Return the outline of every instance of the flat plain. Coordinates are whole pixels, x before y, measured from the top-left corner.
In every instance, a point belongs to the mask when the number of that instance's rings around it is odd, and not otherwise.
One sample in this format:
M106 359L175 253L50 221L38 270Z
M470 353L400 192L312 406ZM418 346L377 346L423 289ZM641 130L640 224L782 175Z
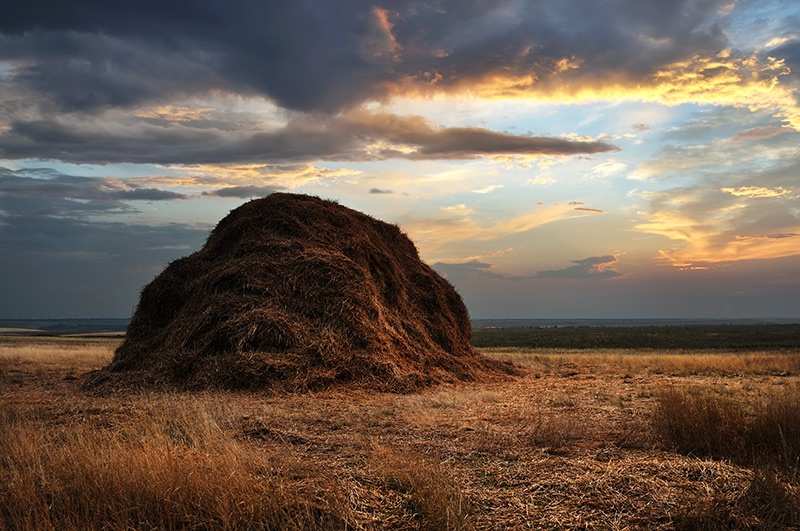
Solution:
M568 339L546 341L546 346L498 331L476 332L474 341L485 355L514 361L525 368L523 376L493 383L444 385L416 394L391 394L352 389L282 395L267 393L145 391L100 395L81 389L82 375L107 364L120 339L0 336L0 529L688 529L800 529L800 347L796 329L778 332L751 328L744 335L765 333L780 340L698 342L690 329L675 343L627 344L620 337L645 337L649 330L608 332L599 347L589 331L551 333Z

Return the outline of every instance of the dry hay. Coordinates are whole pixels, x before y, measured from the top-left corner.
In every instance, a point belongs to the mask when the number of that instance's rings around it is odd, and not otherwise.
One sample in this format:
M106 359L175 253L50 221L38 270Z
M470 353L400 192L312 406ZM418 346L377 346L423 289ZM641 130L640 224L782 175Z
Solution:
M440 382L486 380L517 372L514 366L483 357L470 346L471 328L466 307L452 286L420 260L414 244L396 227L330 201L302 195L279 193L237 207L216 226L201 251L174 261L144 289L122 345L117 350L110 366L88 377L88 386L123 385L154 387L254 389L321 389L337 383L385 391L407 392Z

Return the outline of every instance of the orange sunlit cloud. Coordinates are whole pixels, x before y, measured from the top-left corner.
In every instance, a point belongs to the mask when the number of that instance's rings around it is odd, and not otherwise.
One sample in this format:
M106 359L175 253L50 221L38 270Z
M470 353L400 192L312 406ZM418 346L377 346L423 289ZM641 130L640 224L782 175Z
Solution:
M570 279L570 280L595 278L596 279L619 279L626 278L628 274L623 274L617 269L619 252L611 255L589 257L589 258L578 260L570 260L574 265L558 270L543 270L536 273L535 278L564 279Z
M174 105L167 105L150 109L140 110L134 115L140 118L152 118L177 123L194 121L195 120L207 120L211 119L216 109L212 107L195 107L183 105L182 106Z
M706 218L698 218L675 211L654 212L649 214L649 222L636 225L637 229L647 232L664 236L676 242L676 246L658 251L661 257L673 266L683 269L701 264L733 262L742 260L771 259L800 255L800 246L795 232L766 235L750 235L732 234L730 227L735 220L737 210L744 208L740 204L711 214ZM800 233L800 227L793 228Z
M562 104L596 101L650 101L668 105L692 103L745 107L752 110L769 109L786 122L791 129L800 130L800 110L795 89L780 82L781 76L791 73L784 61L770 57L761 61L756 55L744 56L732 56L728 50L711 57L696 55L689 60L675 63L645 78L634 78L622 71L597 77L588 71L584 76L582 64L566 58L552 61L551 66L540 73L499 71L489 72L478 78L457 77L452 79L446 77L434 86L415 77L407 77L396 82L382 84L392 96L416 98L448 95L469 95L486 99L520 98Z
M768 239L749 239L745 240L735 240L720 244L699 240L691 241L689 247L684 249L666 249L661 251L662 256L672 265L681 268L685 268L687 264L710 263L717 264L747 260L768 260L800 255L800 246L796 240L784 239L780 240Z
M352 179L357 177L363 172L349 169L333 169L313 164L302 164L279 166L260 164L233 164L231 165L200 165L170 168L176 173L172 175L157 175L127 180L134 182L155 186L190 188L208 187L261 185L281 186L290 189L319 181L339 178Z
M394 28L394 24L389 20L393 13L385 9L378 7L373 7L371 13L373 28L372 33L369 37L363 44L363 50L365 55L375 58L381 58L386 57L390 58L394 61L399 61L401 57L400 53L403 49L402 45L398 42L393 32Z
M504 255L513 251L514 250L512 247L490 251L487 251L482 253L462 258L455 259L460 262L466 262L485 259L488 258L496 258Z
M737 188L721 188L721 191L739 197L759 198L782 197L791 194L793 190L787 190L780 186L773 189L754 186L745 186Z
M738 240L781 240L787 238L793 238L799 236L799 234L791 233L784 234L779 234L757 235L737 235L734 237Z
M499 240L529 231L550 223L593 215L596 211L582 212L566 204L562 205L537 206L533 209L505 220L493 223L481 224L477 219L478 213L462 204L440 208L442 212L450 216L446 218L415 220L403 223L403 229L407 231L418 245L428 260L456 261L461 259L447 249L468 247L472 243L482 246L488 241Z

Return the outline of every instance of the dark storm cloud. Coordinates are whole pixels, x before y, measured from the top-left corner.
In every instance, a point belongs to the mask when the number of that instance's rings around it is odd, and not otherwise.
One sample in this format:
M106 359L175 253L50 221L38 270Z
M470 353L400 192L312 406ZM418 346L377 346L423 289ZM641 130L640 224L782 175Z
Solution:
M505 154L545 154L549 155L595 153L617 150L614 146L603 142L575 142L553 137L533 137L517 136L474 128L449 128L438 131L421 131L418 136L412 135L408 139L421 147L418 155L409 157L422 159L433 158L468 158L482 155Z
M133 308L138 290L168 262L199 247L208 233L209 227L172 223L155 226L108 221L108 214L136 212L126 201L183 199L187 196L153 188L135 187L123 181L65 175L49 169L32 169L15 171L0 167L0 293L0 315L18 315L27 317L94 316L109 315L128 316ZM104 221L94 221L98 215L104 215Z
M71 123L54 120L11 121L10 129L0 136L0 158L13 159L29 158L50 159L80 163L119 163L123 162L146 163L170 163L193 162L199 163L235 159L228 141L220 131L207 131L178 127L156 127L140 124L125 126L114 124L75 121Z
M616 0L604 4L574 0L480 2L448 0L427 3L388 0L377 7L359 0L336 2L200 2L196 0L121 2L78 0L72 2L7 0L0 5L0 158L99 163L199 164L327 160L358 161L404 158L414 160L461 159L502 154L572 154L605 152L615 148L602 142L571 142L559 138L518 136L475 128L441 128L417 118L353 112L361 104L396 94L470 89L495 78L530 79L509 90L530 92L554 90L561 83L594 85L609 77L634 87L670 63L719 52L727 43L721 29L729 0L683 0L643 3L633 0ZM290 112L286 127L261 127L250 118L218 115L177 120L147 112L159 107L219 96L266 97Z
M105 109L118 107L127 108L142 104L165 102L184 95L201 94L214 89L226 90L231 88L210 65L211 58L201 52L190 50L171 50L140 38L122 39L114 36L78 33L55 33L36 31L21 36L9 36L0 40L0 59L22 62L13 71L16 87L41 96L36 102L46 111L95 113Z
M118 179L95 178L65 175L49 169L32 169L15 171L0 167L0 210L13 214L38 213L45 215L83 215L102 212L134 210L121 202L126 201L154 201L188 199L190 196L170 191L153 188L143 188L129 181Z
M36 64L24 69L25 82L31 87L53 95L53 99L68 109L87 109L109 105L129 105L150 99L170 98L179 93L200 93L214 89L231 90L243 94L264 94L293 109L332 109L367 95L383 74L369 57L362 57L361 50L370 33L369 8L360 2L328 4L299 2L256 2L236 0L227 3L190 1L162 2L109 2L93 1L24 3L12 0L0 6L0 30L7 35L3 56L16 59L24 48L26 58L36 57Z
M534 278L586 279L593 278L597 279L620 278L624 276L611 266L617 263L617 258L612 255L598 257L592 257L580 260L572 260L575 265L559 270L553 270L539 271Z
M156 226L130 224L114 222L94 222L83 219L58 216L16 214L0 214L3 225L0 235L0 246L12 254L34 254L44 259L82 258L91 261L111 261L122 264L141 264L142 260L135 257L136 252L170 249L175 250L184 250L197 247L208 233L208 227L199 228L177 223Z
M381 3L381 10L359 0L335 2L257 2L238 0L223 3L182 0L172 2L36 1L8 0L0 5L0 59L17 62L16 81L62 109L83 111L161 101L219 90L245 95L264 95L290 109L333 111L390 93L404 83L444 87L471 82L495 73L531 75L545 86L565 58L582 67L567 74L575 79L598 80L608 73L632 80L653 74L666 64L723 49L727 43L720 26L730 0L684 0L649 2L626 0L600 3L571 0L485 2L452 0L425 3L391 0Z
M790 77L795 88L800 88L800 38L795 37L794 39L790 40L778 47L769 50L763 54L784 60L791 72ZM796 33L796 26L794 30Z
M82 163L123 162L143 163L186 164L273 161L297 161L328 160L362 161L401 158L415 160L464 159L503 154L528 154L569 155L583 153L596 153L618 150L615 146L599 141L583 142L551 137L518 136L474 127L438 127L422 117L354 111L340 116L299 116L292 119L284 126L269 132L241 133L184 126L157 127L143 122L111 129L106 123L74 121L70 123L51 121L12 122L10 130L0 135L0 158L14 159L39 157Z
M131 189L122 190L108 194L112 200L132 200L157 201L183 199L187 199L191 196L171 191L152 188L135 188Z
M82 317L113 316L128 317L134 308L138 292L169 262L200 247L208 233L208 227L193 227L182 223L157 226L89 221L75 218L40 215L9 215L0 213L0 248L4 249L0 264L0 316L41 317Z

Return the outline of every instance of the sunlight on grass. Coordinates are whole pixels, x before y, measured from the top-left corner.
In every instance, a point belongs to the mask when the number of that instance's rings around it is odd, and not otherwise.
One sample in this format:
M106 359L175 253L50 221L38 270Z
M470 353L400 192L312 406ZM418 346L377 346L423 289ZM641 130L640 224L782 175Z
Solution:
M706 387L680 389L670 388L663 391L655 405L652 420L653 431L666 447L688 455L733 461L753 468L753 478L748 488L741 492L727 491L716 484L708 491L689 499L680 509L676 518L676 529L723 529L738 528L741 524L739 513L749 513L761 529L785 529L800 523L800 489L797 485L800 478L800 387L794 386L787 389L778 389L755 397L740 393L732 396L720 394L717 389Z
M796 475L800 475L800 385L785 389L772 390L768 393L754 396L743 393L730 396L720 394L718 390L704 387L683 389L671 388L663 391L656 402L652 422L654 431L670 446L684 453L696 455L731 459L747 465L774 467Z
M0 529L160 529L523 529L527 528L698 529L783 529L798 524L800 501L800 432L800 382L796 352L713 353L676 351L491 349L489 355L514 359L529 369L520 377L501 382L441 385L413 394L374 393L341 389L314 393L164 392L87 393L80 387L81 374L108 362L116 342L41 339L36 343L0 340Z
M32 364L55 368L64 367L101 367L109 363L118 343L114 341L104 341L95 343L70 342L50 343L0 343L0 365L25 364Z
M446 469L438 458L421 455L409 450L401 451L383 446L377 446L371 451L370 462L389 489L400 493L408 510L419 518L420 529L432 531L445 531L468 530L474 528L469 518L469 501L456 485L451 474Z
M265 452L236 440L225 425L232 421L230 410L195 402L184 404L175 399L147 404L142 420L109 432L85 422L55 428L34 409L3 404L0 408L0 439L5 444L0 460L0 520L10 529L133 529L148 528L171 529L202 528L227 529L345 529L352 518L341 487L333 479L322 476L314 466L287 452Z
M484 354L493 358L511 361L532 369L546 373L554 372L567 364L575 364L604 373L634 373L665 374L679 376L701 374L745 375L766 374L791 375L800 373L800 353L794 352L781 353L771 352L716 352L712 353L704 352L662 351L634 351L613 349L590 352L583 350L540 350L509 348L488 348L480 350Z

